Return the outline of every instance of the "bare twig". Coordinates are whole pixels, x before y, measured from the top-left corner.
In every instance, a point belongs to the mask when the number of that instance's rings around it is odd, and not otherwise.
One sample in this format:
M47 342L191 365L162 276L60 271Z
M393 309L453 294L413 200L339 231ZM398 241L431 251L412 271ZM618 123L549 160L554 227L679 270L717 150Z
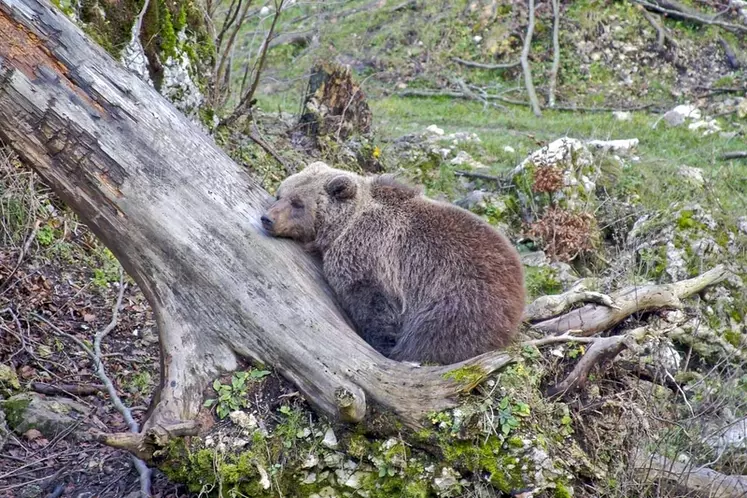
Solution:
M236 12L241 11L239 15L230 16L231 23L224 24L224 28L219 36L218 44L216 46L219 52L212 78L213 90L214 93L212 97L214 101L219 98L224 101L228 96L224 84L227 70L230 68L229 62L238 33L247 15L248 10L253 0L243 0L238 0L238 4L236 7ZM223 37L227 29L230 29L230 35L227 41L223 47Z
M669 16L708 25L714 25L733 32L747 33L747 26L739 25L717 20L716 18L707 16L706 14L698 13L689 9L685 10L675 10L671 8L666 8L661 5L643 0L630 0L640 5L649 10L669 15ZM668 2L669 7L673 6L672 2Z
M30 234L22 247L16 263L14 267L0 286L0 295L2 295L7 288L9 288L10 283L13 276L20 267L32 244L37 234L41 224L41 220L36 220L33 226Z
M258 145L268 154L276 160L284 169L289 174L292 170L291 166L285 162L285 161L270 144L263 139L259 134L256 124L252 123L254 128L255 129L248 133L248 137Z
M469 178L473 178L488 181L492 181L500 184L505 183L510 180L508 177L504 177L472 172L458 170L454 172L454 176Z
M508 69L520 66L521 64L521 60L509 63L499 64L489 64L466 60L459 58L452 58L453 61L464 66L468 67L491 70L498 69Z
M521 63L524 75L525 84L527 93L532 110L536 117L541 117L542 113L533 83L529 61L529 55L535 24L535 0L528 0L529 7L528 18L528 25L523 48L521 55Z
M553 14L554 19L553 24L553 61L549 77L548 92L548 107L555 107L555 98L557 78L560 62L559 30L560 12L559 0L552 0Z

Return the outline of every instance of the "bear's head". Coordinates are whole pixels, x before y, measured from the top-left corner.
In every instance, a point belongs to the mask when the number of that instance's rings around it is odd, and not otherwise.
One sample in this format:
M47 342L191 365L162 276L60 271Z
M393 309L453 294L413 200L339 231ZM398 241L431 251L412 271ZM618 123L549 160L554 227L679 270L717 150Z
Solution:
M308 165L300 172L290 176L282 182L277 191L276 199L260 219L264 228L271 236L291 238L304 243L315 241L320 229L336 225L340 228L355 208L355 201L359 193L359 185L362 178L352 173L332 168L321 162L316 162Z

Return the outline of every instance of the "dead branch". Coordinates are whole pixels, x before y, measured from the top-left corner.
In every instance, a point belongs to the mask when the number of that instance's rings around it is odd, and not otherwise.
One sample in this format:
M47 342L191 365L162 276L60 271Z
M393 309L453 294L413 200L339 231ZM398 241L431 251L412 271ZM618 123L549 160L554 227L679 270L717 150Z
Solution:
M582 302L595 303L613 309L621 309L614 302L610 296L601 293L580 289L572 289L562 294L554 295L540 296L526 307L524 321L533 321L544 320L561 314L569 309L574 305Z
M61 384L55 385L39 382L33 382L30 386L32 390L39 393L48 395L67 394L77 396L86 396L96 394L105 390L107 388L103 385L97 384L86 384L82 385L70 384Z
M667 7L663 6L664 2L660 0L659 3L653 3L643 0L630 0L640 5L648 10L667 15L674 18L696 22L707 25L712 25L717 26L732 32L747 33L747 26L744 26L721 21L715 18L688 8L682 5L669 0L666 3Z
M475 68L491 70L500 69L508 69L520 66L521 64L521 60L509 63L497 64L489 64L466 60L459 58L454 57L452 61L465 66Z
M504 184L511 181L508 176L504 177L472 172L458 170L454 171L454 175L460 177L471 178L495 182L499 184Z
M567 377L560 383L548 389L548 395L553 396L560 394L567 394L573 390L583 388L588 378L589 373L594 366L601 363L606 360L616 357L619 353L623 351L628 344L639 341L646 335L647 331L646 327L640 327L625 334L601 338L593 338L591 345Z
M739 159L743 159L747 158L747 151L733 151L735 152L730 152L722 154L723 155L718 156L718 159L723 160Z
M634 313L660 308L679 308L681 304L680 300L688 297L726 278L728 271L722 264L696 277L670 284L651 285L642 287L630 287L609 295L618 308L602 306L595 304L589 304L560 316L534 324L533 328L548 334L562 334L569 330L580 330L582 335L589 336L610 328Z
M667 41L672 47L672 49L676 51L678 44L667 32L665 27L657 21L657 19L647 10L641 6L639 6L642 14L649 23L657 32L657 48L659 51L664 50Z
M747 475L728 475L703 467L698 467L692 463L683 463L675 461L661 455L649 455L640 450L636 455L634 461L634 467L637 473L643 475L646 481L654 481L665 485L687 490L686 495L708 496L714 498L744 498L747 494Z
M286 163L284 159L277 153L277 151L259 135L259 131L256 125L256 123L252 123L254 129L248 133L248 137L264 150L268 154L276 160L284 169L286 173L290 173L294 170L290 165Z
M549 77L548 92L548 106L552 108L555 106L555 98L557 78L560 62L559 30L560 12L559 0L552 0L553 14L553 61Z
M535 24L535 0L528 0L529 6L528 21L528 25L523 48L521 55L521 63L524 75L525 84L527 93L532 110L536 117L542 117L540 106L533 83L529 61L529 55Z

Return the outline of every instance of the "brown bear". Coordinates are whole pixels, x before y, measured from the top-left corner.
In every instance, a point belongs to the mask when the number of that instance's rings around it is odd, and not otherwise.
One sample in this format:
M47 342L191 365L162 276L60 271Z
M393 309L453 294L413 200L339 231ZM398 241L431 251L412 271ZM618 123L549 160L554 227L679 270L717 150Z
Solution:
M395 360L451 364L506 346L516 334L525 306L523 269L517 252L506 238L479 217L459 207L426 198L416 189L398 182L389 176L364 177L316 162L286 179L279 187L276 200L261 219L264 229L272 236L292 238L317 250L322 258L324 275L361 336L383 354Z

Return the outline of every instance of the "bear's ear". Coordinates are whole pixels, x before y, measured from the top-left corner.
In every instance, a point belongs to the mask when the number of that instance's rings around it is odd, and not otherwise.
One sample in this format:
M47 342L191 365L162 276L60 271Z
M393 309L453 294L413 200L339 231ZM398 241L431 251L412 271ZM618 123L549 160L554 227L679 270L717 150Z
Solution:
M331 179L326 186L326 191L331 198L342 200L349 199L355 196L357 188L355 181L350 177L346 175L338 175Z

